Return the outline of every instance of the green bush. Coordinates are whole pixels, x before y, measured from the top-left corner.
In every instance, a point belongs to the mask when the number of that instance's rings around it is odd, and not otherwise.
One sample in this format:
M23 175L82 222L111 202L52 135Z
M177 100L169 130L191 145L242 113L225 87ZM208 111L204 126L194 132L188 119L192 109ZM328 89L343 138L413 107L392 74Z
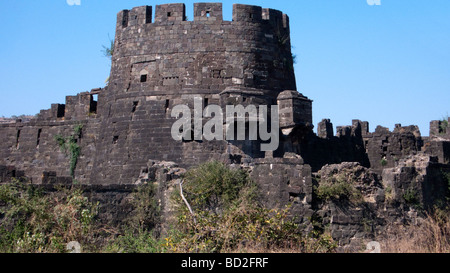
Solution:
M164 246L167 252L227 252L246 251L250 249L258 251L268 251L276 249L294 249L298 251L314 250L320 252L332 252L336 246L330 237L322 236L315 238L304 236L300 231L300 227L289 214L290 208L269 210L258 203L257 187L249 178L247 173L241 170L233 170L218 162L208 162L188 172L185 178L184 193L193 210L193 216L189 211L179 195L180 191L175 191L173 198L178 207L176 215L176 229L172 229L166 237Z
M130 202L133 208L132 212L126 220L127 228L135 231L139 233L150 231L153 231L160 223L160 207L156 195L156 188L154 184L150 183L151 184L145 184L138 186L131 196Z
M320 199L325 201L334 200L347 200L356 202L361 200L362 196L360 192L356 189L351 181L347 181L342 179L336 180L327 180L319 183L319 185L315 189L316 196Z
M22 183L15 181L13 183L0 185L0 201L5 204L0 211L5 216L0 227L0 252L65 252L66 244L71 241L78 241L83 244L92 238L94 223L94 219L97 213L97 205L90 203L87 198L83 196L81 190L73 188L72 189L60 188L57 193L51 196L46 194L40 189L30 184Z
M408 205L412 205L415 206L419 205L420 201L418 197L418 191L412 188L408 188L403 195L403 198Z
M244 200L241 195L245 192L254 196L249 196L251 199L255 197L256 189L249 179L247 174L242 170L233 170L221 163L216 161L203 164L198 167L187 172L184 181L184 191L190 204L198 210L213 212L219 209L225 209L229 208L237 202Z

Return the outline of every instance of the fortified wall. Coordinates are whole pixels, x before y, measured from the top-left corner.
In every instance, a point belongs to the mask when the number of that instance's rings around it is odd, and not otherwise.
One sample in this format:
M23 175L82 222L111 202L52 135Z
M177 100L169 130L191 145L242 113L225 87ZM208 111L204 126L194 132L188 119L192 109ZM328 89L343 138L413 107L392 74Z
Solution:
M32 122L2 125L1 164L22 171L36 183L45 182L43 172L54 174L58 177L69 177L67 159L54 140L55 135L70 136L77 125L83 125L82 131L76 139L82 150L73 176L79 183L98 184L133 184L141 169L150 158L177 162L183 166L192 166L210 159L226 160L237 157L257 158L266 156L258 150L259 144L246 141L174 141L171 136L171 128L176 119L170 115L175 105L187 105L194 110L194 97L202 98L202 108L212 104L224 106L229 104L254 105L277 105L277 97L283 90L296 90L290 41L289 17L279 11L257 7L237 4L233 6L233 21L223 21L222 4L214 3L195 3L193 21L187 21L184 4L159 5L155 7L155 18L152 18L152 6L144 6L118 12L114 51L108 87L66 97L66 104L55 104L48 110L43 110ZM296 123L312 124L311 100L294 92L295 98L281 98L285 112L293 108L293 100L303 109L297 111L295 123L293 118L284 118L286 128Z
M450 128L447 121L431 121L430 137L422 137L417 126L396 126L393 132L380 126L370 133L368 122L353 120L351 126L338 126L335 134L331 120L325 118L317 126L317 133L313 132L312 100L297 91L291 50L289 17L278 10L238 4L233 5L233 21L223 21L221 3L195 3L193 21L188 20L184 4L156 5L154 19L152 6L144 6L122 11L117 14L116 35L109 82L105 88L99 88L66 97L65 104L52 104L50 109L42 110L35 119L0 124L0 182L8 182L13 178L26 178L34 184L51 185L77 182L91 188L93 196L107 203L105 210L123 212L119 218L127 214L117 207L134 185L154 179L158 181L162 204L170 181L177 178L157 162L170 162L180 168L188 168L213 159L249 170L251 176L259 185L268 206L276 207L292 204L292 213L304 223L310 223L311 217L319 215L324 224L333 224L333 236L343 245L358 234L363 237L362 210L355 210L353 219L348 218L334 205L320 206L314 192L318 177L333 170L361 170L368 175L358 181L370 196L371 219L382 226L386 219L395 215L405 215L401 194L411 180L418 181L422 199L432 205L433 189L439 189L439 199L446 195L445 180L436 174L439 170L447 169L450 162ZM248 105L277 107L279 115L279 148L272 152L264 152L260 149L263 139L250 140L248 134L245 140L173 140L170 129L178 117L172 117L172 109L178 105L186 105L195 110L194 98L201 98L201 113L209 105L218 105L225 111L227 105ZM387 184L397 190L397 204L386 207L384 190ZM78 146L79 150L75 157L61 147L61 140L70 141ZM417 172L410 172L414 164L426 174L417 178ZM149 175L149 170L161 171L163 179ZM422 166L410 158L419 155ZM192 118L197 115L197 111L191 111ZM203 117L202 126L209 119Z

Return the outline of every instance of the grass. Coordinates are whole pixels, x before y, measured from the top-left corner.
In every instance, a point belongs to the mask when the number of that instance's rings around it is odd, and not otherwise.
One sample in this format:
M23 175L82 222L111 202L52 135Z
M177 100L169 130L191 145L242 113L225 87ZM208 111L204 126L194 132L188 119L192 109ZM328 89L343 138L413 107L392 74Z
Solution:
M380 241L381 247L381 251L385 253L450 253L450 232L449 211L437 210L436 211L426 216L424 220L415 225L403 226L405 225L391 225L387 231L384 239Z

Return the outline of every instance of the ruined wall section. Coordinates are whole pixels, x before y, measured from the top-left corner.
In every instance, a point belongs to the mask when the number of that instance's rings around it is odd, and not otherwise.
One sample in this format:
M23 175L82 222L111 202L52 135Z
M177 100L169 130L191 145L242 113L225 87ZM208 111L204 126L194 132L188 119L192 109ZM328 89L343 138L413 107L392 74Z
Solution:
M284 152L293 152L302 156L306 163L311 165L313 171L317 171L327 164L338 164L344 162L356 162L381 174L383 169L395 167L400 159L409 155L414 155L423 151L424 141L417 126L402 126L398 123L392 132L387 128L380 126L377 127L374 132L369 132L369 123L365 121L353 120L352 125L346 126L337 126L335 136L333 133L333 125L329 119L324 119L318 125L317 134L311 132L308 134L300 134L294 131L284 142ZM435 146L436 153L442 154L442 148Z
M344 162L357 162L366 167L370 165L362 137L365 133L366 123L362 122L358 120L354 120L352 126L339 126L336 135L333 135L333 126L329 119L323 119L318 126L318 136L311 130L307 132L299 132L295 130L284 139L283 146L284 152L292 152L298 154L304 159L305 163L310 165L313 172L316 172L324 166L328 164L336 164Z
M75 178L80 182L84 183L90 182L85 178L89 177L90 172L94 163L92 160L95 152L95 144L98 128L98 123L94 122L65 121L61 122L49 121L32 121L28 123L18 123L0 126L0 130L4 137L0 145L1 155L1 160L0 165L10 169L10 175L0 175L4 177L3 182L8 182L10 178L28 177L33 183L42 184L56 182L45 179L51 177L64 177L71 182L70 167L70 155L62 151L58 143L55 139L56 134L65 137L73 135L75 126L83 125L80 136L76 136L77 145L81 146L81 152L75 170Z
M408 126L404 127L399 124L396 124L393 132L390 132L388 128L380 126L376 127L375 132L363 136L367 152L370 162L370 167L375 170L380 171L386 168L391 168L396 166L400 159L409 155L414 155L421 151L423 146L423 142L419 128L416 126Z
M85 92L72 96L66 96L66 104L52 104L50 109L40 111L36 118L32 119L28 122L21 122L19 119L16 123L0 124L0 134L2 138L0 145L0 182L8 182L13 178L26 178L37 184L58 183L72 183L70 172L70 155L66 152L62 151L55 137L58 135L65 138L75 135L76 144L80 147L81 152L78 157L76 166L74 170L74 178L81 183L89 183L90 174L93 166L99 129L99 120L97 112L97 101L93 98L102 92L102 89L94 89L90 92ZM79 134L74 134L75 127L81 127Z
M430 137L435 138L439 138L443 139L450 140L450 116L449 118L441 120L437 120L433 121L430 122Z
M436 120L430 122L430 136L424 140L424 152L432 156L436 157L439 163L446 164L450 164L450 118L446 119L448 120L442 119L444 120Z

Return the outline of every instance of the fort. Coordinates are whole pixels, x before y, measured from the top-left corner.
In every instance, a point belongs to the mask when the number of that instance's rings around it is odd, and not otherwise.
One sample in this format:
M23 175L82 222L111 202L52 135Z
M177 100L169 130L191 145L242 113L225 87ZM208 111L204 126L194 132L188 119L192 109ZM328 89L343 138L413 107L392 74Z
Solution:
M291 203L291 213L306 225L311 225L311 217L319 217L322 223L330 225L332 237L344 246L379 235L387 222L413 221L417 211L402 197L408 189L416 189L421 204L426 208L448 195L448 184L441 172L450 172L450 121L431 121L430 126L430 137L422 137L417 126L402 126L398 123L392 132L380 125L371 133L368 122L353 119L350 126L338 126L335 133L330 119L319 121L315 134L312 117L312 100L297 91L291 48L289 16L280 11L254 6L234 4L232 21L223 21L221 3L195 3L193 21L187 20L184 4L156 5L153 18L153 6L143 6L121 11L117 15L116 32L109 83L104 87L66 97L65 104L52 104L50 109L41 110L35 119L0 124L0 183L8 182L13 178L26 178L34 184L49 185L79 183L90 189L91 198L104 200L105 218L119 220L127 212L121 207L121 202L134 186L145 181L157 181L160 193L160 204L165 205L164 193L179 177L170 167L188 168L213 159L248 170L259 186L267 206L284 206ZM277 106L279 114L279 147L274 151L262 151L260 147L267 140L215 140L207 141L196 139L174 140L171 136L171 127L177 119L170 114L176 105L185 105L194 110L194 97L202 99L202 106L219 105L225 114L227 105ZM355 182L364 194L365 204L358 207L347 207L339 203L318 201L313 189L326 177L340 172L351 172L355 174ZM80 149L74 165L60 147L54 136L72 137ZM387 199L387 187L392 191ZM208 119L203 117L203 125Z

